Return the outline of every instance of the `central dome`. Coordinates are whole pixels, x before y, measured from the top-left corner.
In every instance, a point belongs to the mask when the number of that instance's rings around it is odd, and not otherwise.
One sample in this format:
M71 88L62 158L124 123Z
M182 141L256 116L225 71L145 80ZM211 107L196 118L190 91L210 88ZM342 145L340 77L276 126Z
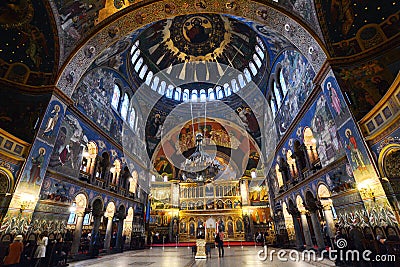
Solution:
M232 17L215 14L193 14L191 15L179 16L157 22L142 31L135 39L130 53L132 58L129 63L132 75L142 81L155 91L171 99L179 101L195 101L220 99L232 95L252 81L257 84L261 79L266 67L269 56L267 46L262 38L255 32L251 26ZM191 84L201 82L206 83L223 76L227 67L237 70L242 74L237 77L233 77L232 81L219 87L213 85L202 88L192 88L188 85L184 88L178 88L164 77L158 77L157 73L161 71L169 75L171 79L177 79L187 84Z

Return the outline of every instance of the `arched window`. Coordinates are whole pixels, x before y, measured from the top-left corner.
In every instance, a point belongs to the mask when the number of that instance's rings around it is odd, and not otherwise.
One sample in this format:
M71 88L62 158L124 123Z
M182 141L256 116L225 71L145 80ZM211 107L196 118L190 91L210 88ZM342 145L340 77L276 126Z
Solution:
M288 90L287 85L286 87L285 77L284 79L282 68L279 72L279 78L280 86L282 90L283 96L285 96Z
M263 50L261 50L261 49L257 44L255 48L256 52L260 58L262 60L263 60L265 56Z
M114 84L113 96L112 97L111 103L112 107L116 110L118 110L119 101L120 101L121 92L120 88L118 84Z
M279 188L283 186L284 185L283 180L283 178L281 172L279 170L279 165L277 164L275 168L277 179L278 184Z
M232 92L231 88L228 83L225 83L224 86L225 96L229 96L233 93Z
M277 86L277 84L275 80L273 82L273 91L277 104L277 108L279 109L281 105L282 100L280 92Z
M176 89L175 87L174 96L174 100L179 101L180 101L181 97L181 89L182 88L178 87Z
M136 50L134 54L132 55L131 60L132 65L136 65L135 64L140 55L140 50Z
M114 185L118 185L119 181L119 179L121 168L121 163L117 158L114 162L113 167L110 168L111 176L110 182Z
M273 97L270 97L270 107L274 118L276 114L276 108L275 104L274 99Z
M261 40L257 35L256 40L258 44L264 52L265 50L265 46L262 40Z
M251 82L252 78L251 77L250 71L246 68L245 68L243 72L248 83Z
M308 156L311 162L312 163L313 163L318 160L317 147L316 148L317 141L314 136L312 131L309 127L305 127L304 130L304 137L303 141L306 147Z
M197 102L198 96L197 90L192 90L191 95L191 101L195 102L196 100Z
M207 99L207 95L205 89L201 89L200 92L200 100L201 102L205 102Z
M139 44L139 40L137 40L132 46L130 53L132 55L138 48Z
M138 72L143 63L143 58L139 58L139 59L135 65L134 69L137 73Z
M215 100L216 99L214 89L213 88L209 88L208 91L208 96L209 100Z
M254 54L253 57L253 59L257 66L257 68L261 68L262 64L261 60L260 60L259 56L256 55L258 54Z
M167 98L172 98L173 94L173 89L174 89L173 85L169 84L171 85L168 85L166 92L166 94L165 94Z
M133 130L137 127L135 127L136 113L135 109L132 107L130 111L129 120L129 124L132 130Z
M188 101L189 99L189 90L188 89L184 89L182 97L183 102L184 101Z
M237 82L236 79L232 79L231 82L232 89L234 93L238 92L240 88L239 87Z
M254 75L252 76L256 76L258 71L253 62L251 62L249 63L249 67L251 71L251 73Z
M222 99L224 97L224 93L222 88L220 87L222 86L217 86L216 89L217 95L217 99Z
M124 97L121 107L121 115L124 120L126 120L127 116L128 109L130 100L129 97L130 96L126 93L125 92Z
M150 70L147 74L145 82L148 86L150 86L152 78L153 78L153 72L151 71Z
M158 83L159 83L159 79L156 75L156 78L155 76L151 85L151 89L155 91L157 91Z
M143 79L148 69L148 66L145 64L142 68L139 74L139 78Z
M165 81L161 81L160 85L158 89L158 93L162 95L165 93L166 83Z
M297 177L297 169L295 160L291 157L292 155L292 151L289 149L286 154L287 160L288 165L289 163L290 169L290 170L292 177Z
M239 74L238 77L239 84L241 88L244 88L246 84L246 83L242 74Z

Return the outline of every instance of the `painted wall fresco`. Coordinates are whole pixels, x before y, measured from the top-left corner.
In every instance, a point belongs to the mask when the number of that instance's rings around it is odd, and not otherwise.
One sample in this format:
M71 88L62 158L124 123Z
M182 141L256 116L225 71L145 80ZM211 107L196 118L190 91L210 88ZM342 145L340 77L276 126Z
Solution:
M305 114L295 129L287 139L277 157L282 157L287 160L287 154L288 150L294 151L294 144L297 139L301 143L305 143L305 131L307 128L311 129L315 142L317 155L323 167L333 162L337 159L344 155L344 147L340 140L334 120L329 110L328 104L324 95L320 94L314 103ZM274 160L273 167L277 165L277 159Z
M333 43L330 47L332 56L347 56L361 52L363 50L377 45L399 33L400 28L399 17L399 7L397 2L390 1L380 2L374 1L338 0L332 0L326 1L316 0L315 2L320 22L326 39Z
M59 34L64 43L64 55L60 55L63 57L66 56L72 51L79 41L85 38L91 31L95 25L99 23L99 11L104 8L107 0L98 1L94 0L65 1L57 0L55 1L58 11L57 17L61 26L62 32Z
M276 121L279 136L281 136L285 133L287 129L313 89L313 85L312 81L315 76L312 66L308 63L307 59L298 52L294 50L287 50L279 56L271 72L276 76L276 82L279 82L278 66L281 66L285 82L285 85L287 89L287 94L284 96L282 105L276 116L275 123ZM273 90L269 87L269 91ZM270 80L273 79L271 75Z
M56 44L53 31L54 26L50 20L51 17L47 11L48 4L41 0L37 1L26 0L20 1L5 0L0 5L0 34L2 37L2 41L0 45L0 60L3 66L3 70L8 69L8 75L11 80L15 80L22 83L37 84L34 77L43 77L46 73L52 75L57 65L55 48ZM12 68L13 63L20 63L22 67ZM42 84L50 84L52 80L44 80ZM22 80L17 79L18 75ZM2 73L1 78L6 73Z
M32 142L41 118L46 110L47 105L50 99L50 95L45 95L37 96L18 92L13 88L6 86L1 86L0 92L2 96L0 99L0 127L11 134L29 143ZM14 103L11 106L10 103Z
M340 88L331 71L331 76L327 77L323 83L322 88L327 101L326 105L327 105L332 115L336 125L341 125L351 117L348 107L340 91Z
M89 72L80 83L72 96L72 98L79 109L85 114L94 122L109 134L112 138L118 142L121 142L122 121L111 108L111 101L114 90L114 86L118 79L121 89L121 96L125 90L130 90L129 87L117 73L110 70L102 69L96 69Z
M400 47L396 47L383 55L375 57L348 67L341 67L340 70L334 70L342 90L349 101L351 110L358 121L371 110L379 101L387 91L394 80L400 69Z
M98 147L99 155L100 155L104 152L108 151L110 155L110 162L113 163L115 159L123 157L122 153L108 143L107 141L77 118L68 110L62 123L56 140L54 150L50 160L49 167L50 168L71 177L78 178L79 171L80 169L83 149L89 141L95 141Z

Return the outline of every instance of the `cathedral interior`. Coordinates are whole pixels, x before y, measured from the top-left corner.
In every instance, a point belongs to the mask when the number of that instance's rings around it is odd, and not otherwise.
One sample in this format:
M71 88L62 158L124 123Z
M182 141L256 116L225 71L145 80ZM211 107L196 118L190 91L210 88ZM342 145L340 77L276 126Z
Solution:
M197 241L202 230L206 242L214 242L214 234L221 230L232 244L253 244L260 232L268 244L281 247L322 249L330 245L339 228L345 236L355 227L362 235L365 248L377 249L376 238L381 235L400 247L400 75L400 10L398 1L320 0L198 0L194 1L178 0L4 0L0 4L0 249L6 246L19 234L33 245L43 232L53 241L62 237L70 246L70 256L91 253L95 236L100 236L103 253L117 252L118 248L143 249L156 245L171 243L190 244Z

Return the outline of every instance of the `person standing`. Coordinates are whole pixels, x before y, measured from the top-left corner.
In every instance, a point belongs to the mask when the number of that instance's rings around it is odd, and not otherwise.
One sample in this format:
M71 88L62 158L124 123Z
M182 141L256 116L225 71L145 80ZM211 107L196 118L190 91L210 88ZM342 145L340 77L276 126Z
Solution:
M18 266L20 262L21 255L24 247L23 242L23 236L21 235L17 235L9 246L9 250L8 254L5 258L4 262L4 266Z
M45 257L46 255L46 248L48 244L48 239L47 234L46 232L42 232L44 233L40 234L39 239L37 242L37 247L34 255L35 263L34 267L38 267L42 265Z
M223 242L224 238L224 232L222 231L220 231L218 235L219 237L218 246L219 256L222 257L220 256L224 257L224 246Z

